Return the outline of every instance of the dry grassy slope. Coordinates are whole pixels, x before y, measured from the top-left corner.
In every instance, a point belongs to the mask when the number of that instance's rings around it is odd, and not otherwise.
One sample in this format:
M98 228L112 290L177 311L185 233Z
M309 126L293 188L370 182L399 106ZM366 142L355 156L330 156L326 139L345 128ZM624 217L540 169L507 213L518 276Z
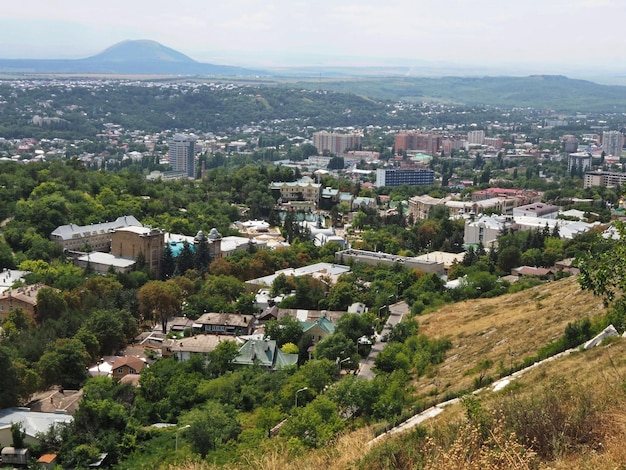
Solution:
M527 357L535 355L539 349L562 335L567 323L589 316L593 318L606 312L600 299L586 291L582 291L574 276L554 282L548 283L517 293L490 299L480 299L449 305L435 312L418 317L420 332L429 337L437 338L448 337L452 343L452 348L447 352L446 360L427 376L419 378L416 383L418 394L423 397L430 394L432 398L440 398L446 393L470 388L481 372L469 372L485 359L493 363L485 372L485 377L491 376L496 378L500 370L521 362Z

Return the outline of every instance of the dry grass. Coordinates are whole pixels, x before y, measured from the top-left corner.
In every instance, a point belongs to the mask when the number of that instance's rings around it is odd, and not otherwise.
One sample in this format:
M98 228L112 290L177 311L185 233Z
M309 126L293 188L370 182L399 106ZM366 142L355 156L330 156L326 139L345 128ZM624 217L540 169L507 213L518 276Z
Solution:
M416 384L419 395L435 401L442 399L446 393L453 393L472 388L482 373L486 382L489 378L497 378L500 372L522 363L525 358L536 354L540 348L562 336L567 323L589 316L594 317L604 314L605 310L600 300L587 291L582 291L574 277L541 285L528 290L491 299L479 299L445 306L436 312L417 317L420 325L420 332L431 338L450 338L453 347L447 352L445 361L432 372L417 380ZM491 365L480 373L480 361L488 361Z
M507 434L495 432L501 441L528 460L521 461L532 468L535 463L542 469L564 470L575 469L603 470L626 469L626 447L623 442L626 431L626 338L613 340L592 350L572 354L547 363L529 372L514 382L510 388L497 393L483 392L479 397L484 408L501 409L501 404L506 401L515 401L522 405L530 400L550 405L549 393L557 393L558 387L570 387L572 399L562 407L569 412L565 418L571 419L574 414L586 411L589 426L585 429L591 435L578 437L578 441L569 445L555 448L555 454L542 460L530 459L531 454L525 454L524 449L534 452L538 447L530 448L512 446ZM465 411L461 405L455 405L426 425L431 435L443 435L455 426L460 426L461 432L446 446L441 445L431 462L436 466L447 461L457 461L466 454L460 453L459 448L473 449L472 457L451 468L490 468L489 466L475 467L474 463L493 457L493 446L479 449L471 439L471 425L464 431ZM520 464L501 463L500 468L527 468ZM530 423L536 428L538 419ZM545 409L543 414L548 415L551 410Z
M345 470L356 469L355 464L363 456L366 445L374 436L368 429L361 429L354 432L339 436L332 444L320 449L306 450L299 446L292 447L288 440L277 438L269 442L265 449L244 455L241 463L224 466L217 466L196 460L191 460L181 464L168 466L163 470L214 470L218 469L225 470L253 469L258 470L273 470L277 469L286 470Z

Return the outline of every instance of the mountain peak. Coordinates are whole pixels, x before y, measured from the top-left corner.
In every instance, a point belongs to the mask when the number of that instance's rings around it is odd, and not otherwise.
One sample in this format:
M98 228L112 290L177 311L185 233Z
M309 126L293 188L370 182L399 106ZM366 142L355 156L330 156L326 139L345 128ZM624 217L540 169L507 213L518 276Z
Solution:
M158 62L181 63L191 64L198 63L186 55L152 40L127 40L116 44L100 53L83 60L91 62L115 62L119 63L124 62Z

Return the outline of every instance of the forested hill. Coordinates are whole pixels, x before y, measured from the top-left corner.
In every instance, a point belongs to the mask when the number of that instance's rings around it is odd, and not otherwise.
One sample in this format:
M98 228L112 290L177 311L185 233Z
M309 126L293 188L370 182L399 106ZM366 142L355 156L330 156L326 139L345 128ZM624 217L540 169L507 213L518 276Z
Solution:
M421 126L429 121L423 113L395 112L391 103L373 100L351 94L257 86L203 85L185 83L115 84L108 82L93 83L83 86L62 82L15 91L12 83L0 84L0 94L6 101L0 109L0 134L7 138L28 136L41 137L54 128L56 137L75 138L88 138L101 130L102 121L121 125L128 129L140 129L150 132L176 128L210 132L234 131L246 125L265 123L269 126L289 121L298 126L330 127L380 125L398 125ZM31 120L36 116L62 116L62 120L47 127L36 126Z
M360 94L377 99L414 102L433 101L471 105L487 105L507 107L530 107L540 109L553 109L560 112L626 112L626 87L602 85L590 81L575 79L554 75L534 75L526 77L443 77L436 78L416 77L402 77L347 79L335 79L302 81L297 84L302 87Z

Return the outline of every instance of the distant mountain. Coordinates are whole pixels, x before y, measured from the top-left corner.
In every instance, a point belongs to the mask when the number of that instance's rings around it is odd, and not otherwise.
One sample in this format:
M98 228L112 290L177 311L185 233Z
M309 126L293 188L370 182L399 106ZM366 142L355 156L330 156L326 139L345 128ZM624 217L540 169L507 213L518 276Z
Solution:
M44 74L48 73L71 74L107 74L130 75L197 75L220 76L238 76L267 75L266 72L238 67L210 64L198 62L175 50L167 47L155 41L147 40L129 40L113 45L100 53L84 59L62 60L0 59L0 72L29 73Z
M116 44L110 47L98 54L82 60L82 62L100 63L149 62L161 62L191 64L200 64L184 54L151 40L128 40Z

